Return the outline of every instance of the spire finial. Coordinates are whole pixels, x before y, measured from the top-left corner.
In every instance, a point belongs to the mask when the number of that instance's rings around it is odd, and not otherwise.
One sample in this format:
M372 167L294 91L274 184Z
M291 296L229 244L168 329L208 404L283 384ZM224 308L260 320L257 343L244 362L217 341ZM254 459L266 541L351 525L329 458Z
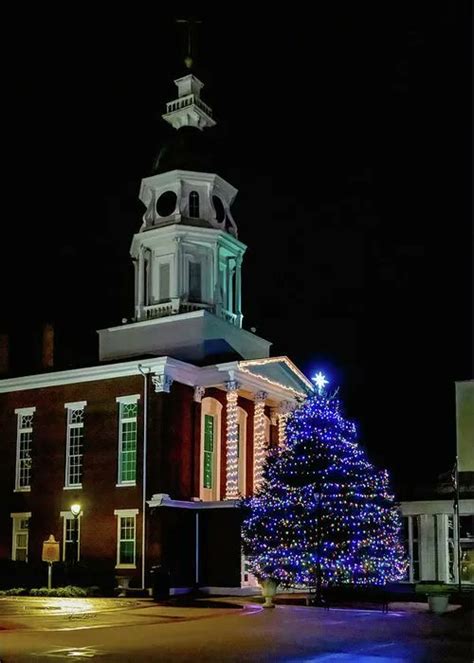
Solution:
M194 26L198 25L203 22L192 18L187 19L176 19L176 23L186 24L187 28L187 52L184 59L185 66L189 69L191 69L193 65L193 32Z

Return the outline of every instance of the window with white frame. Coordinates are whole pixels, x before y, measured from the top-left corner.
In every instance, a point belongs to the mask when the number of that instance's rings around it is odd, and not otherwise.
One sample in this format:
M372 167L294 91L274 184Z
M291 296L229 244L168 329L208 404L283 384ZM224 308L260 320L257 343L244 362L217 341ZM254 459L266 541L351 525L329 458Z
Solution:
M15 410L17 417L17 442L16 465L16 472L15 489L18 491L30 491L32 461L31 456L33 432L33 419L36 408L31 406L30 408L22 408Z
M31 512L24 512L20 513L12 513L12 560L27 562L28 560L29 523L31 516Z
M117 517L117 561L116 566L120 568L136 568L136 517L140 510L136 509L118 509L113 512Z
M219 474L220 462L220 444L222 404L212 397L207 397L202 399L201 410L201 462L200 499L213 501L220 499L220 479Z
M69 511L60 514L63 519L63 545L62 547L63 561L70 562L75 562L80 560L80 529L82 513L78 517L74 517L72 513Z
M117 398L119 410L119 437L118 460L118 485L122 486L131 485L135 485L136 481L137 454L138 416L138 403L139 395L132 395Z
M84 432L84 410L87 403L84 401L75 403L65 403L67 414L66 454L65 488L77 488L82 486L83 460Z

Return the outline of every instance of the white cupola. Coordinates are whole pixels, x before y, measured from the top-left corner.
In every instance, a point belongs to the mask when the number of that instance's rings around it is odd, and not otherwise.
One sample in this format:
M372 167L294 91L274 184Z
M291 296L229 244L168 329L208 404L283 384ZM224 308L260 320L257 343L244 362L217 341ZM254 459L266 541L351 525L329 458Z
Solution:
M211 108L200 99L200 92L204 84L191 73L174 81L175 84L178 88L178 98L171 101L166 104L166 113L161 116L176 129L186 126L191 126L202 130L207 127L213 127L216 123L213 118Z
M139 197L146 208L140 230L132 240L131 253L135 266L135 320L146 320L204 309L238 327L242 325L241 294L241 265L246 246L237 239L237 227L231 212L231 205L238 191L217 174L194 168L209 165L211 149L203 130L215 126L211 109L199 98L203 85L192 73L175 81L179 92L179 98L167 104L167 112L163 117L177 130L163 147L155 166L157 173L142 180Z
M174 128L169 139L163 144L150 176L142 180L139 197L145 208L141 226L133 238L130 251L135 269L135 295L134 320L121 326L99 330L99 352L101 360L115 360L133 356L154 355L169 355L181 360L203 363L215 361L215 357L240 357L246 359L268 357L271 343L242 328L242 262L246 247L238 238L238 229L230 209L238 191L216 173L212 137L216 124L211 110L201 99L200 95L203 84L191 73L174 81L178 88L178 98L168 103L163 118Z

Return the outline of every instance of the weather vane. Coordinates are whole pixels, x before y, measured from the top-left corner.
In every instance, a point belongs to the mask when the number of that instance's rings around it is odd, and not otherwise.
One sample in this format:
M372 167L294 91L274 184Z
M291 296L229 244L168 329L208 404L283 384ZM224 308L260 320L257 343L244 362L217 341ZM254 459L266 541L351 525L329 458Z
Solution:
M312 379L312 380L316 385L318 389L318 393L320 396L324 388L329 382L321 371L319 371Z
M184 59L184 63L188 69L191 69L193 62L193 42L192 44L193 32L194 26L201 24L203 22L198 20L189 18L191 19L176 19L176 23L185 24L187 27L187 53Z

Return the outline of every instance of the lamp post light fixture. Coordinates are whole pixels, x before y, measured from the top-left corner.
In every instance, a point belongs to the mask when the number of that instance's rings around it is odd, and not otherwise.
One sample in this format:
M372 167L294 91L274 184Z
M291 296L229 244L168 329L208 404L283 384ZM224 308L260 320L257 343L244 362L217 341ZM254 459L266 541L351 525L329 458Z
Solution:
M72 561L75 565L78 561L78 518L81 513L81 505L77 503L70 505L70 511L74 518L73 539L73 552Z

